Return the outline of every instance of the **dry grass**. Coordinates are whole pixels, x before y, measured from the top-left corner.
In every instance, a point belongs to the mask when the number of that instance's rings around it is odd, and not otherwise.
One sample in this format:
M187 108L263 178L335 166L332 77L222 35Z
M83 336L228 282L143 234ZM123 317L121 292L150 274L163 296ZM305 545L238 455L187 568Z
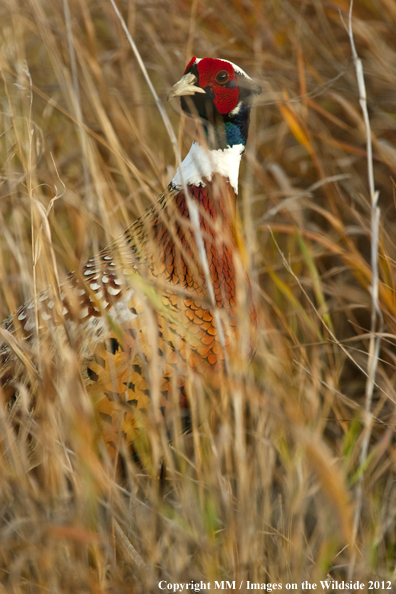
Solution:
M129 463L126 485L118 486L99 444L92 405L81 384L75 350L54 344L51 348L51 381L43 385L32 414L28 395L22 391L17 433L4 405L0 413L2 452L0 463L0 592L157 592L159 579L175 582L229 580L279 583L316 581L328 574L335 579L395 579L395 424L396 306L395 289L396 51L394 40L396 9L393 0L355 0L352 25L357 52L363 63L373 150L368 162L365 126L350 41L340 16L348 23L349 0L264 1L175 1L118 3L162 101L192 55L223 57L240 64L265 90L252 116L249 143L241 173L240 210L245 241L242 257L252 279L259 312L259 344L253 361L246 370L235 360L219 391L205 384L194 386L193 433L168 445L160 430L150 436L153 465L144 473ZM109 243L165 189L175 164L171 142L110 2L75 0L4 0L0 9L0 45L1 89L0 318ZM366 171L371 161L381 209L378 242L378 299L370 289L374 279L371 249L374 209ZM194 129L170 104L167 108L185 155ZM373 364L372 306L378 305L376 322L381 338L377 369ZM164 489L160 485L157 461L166 458L168 473ZM41 347L38 357L40 369L49 372L48 352Z

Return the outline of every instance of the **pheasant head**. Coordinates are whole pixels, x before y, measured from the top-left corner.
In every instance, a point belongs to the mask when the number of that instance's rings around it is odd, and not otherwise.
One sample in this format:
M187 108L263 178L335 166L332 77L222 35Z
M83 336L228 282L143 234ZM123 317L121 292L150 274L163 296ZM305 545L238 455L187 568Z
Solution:
M189 116L198 117L202 125L206 142L202 143L202 136L193 145L183 164L183 173L186 183L193 185L204 185L204 178L211 180L214 173L219 173L228 180L237 194L238 190L238 176L240 160L247 140L251 109L254 96L261 93L261 87L248 76L240 67L226 60L210 58L198 58L194 56L187 66L183 76L171 89L167 99L179 96L181 100L181 108ZM171 183L177 188L182 186L179 170Z
M201 59L194 56L187 66L184 75L171 89L168 98L180 96L182 110L189 115L198 116L203 124L209 147L213 148L222 149L239 145L245 146L248 133L250 111L252 104L253 96L261 93L261 87L250 78L241 68L230 62L222 59L205 58Z

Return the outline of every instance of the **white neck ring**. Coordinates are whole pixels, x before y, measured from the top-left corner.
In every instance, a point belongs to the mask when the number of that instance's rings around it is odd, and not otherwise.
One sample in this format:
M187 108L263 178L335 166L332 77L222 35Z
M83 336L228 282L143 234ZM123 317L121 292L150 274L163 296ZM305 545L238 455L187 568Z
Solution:
M197 142L193 142L191 149L181 164L184 180L187 185L204 186L205 184L204 179L210 181L215 173L217 173L228 179L236 194L238 193L238 181L240 161L245 148L243 144L235 145L224 149L210 150L202 146ZM172 181L172 185L178 188L182 189L182 180L180 172L179 167Z

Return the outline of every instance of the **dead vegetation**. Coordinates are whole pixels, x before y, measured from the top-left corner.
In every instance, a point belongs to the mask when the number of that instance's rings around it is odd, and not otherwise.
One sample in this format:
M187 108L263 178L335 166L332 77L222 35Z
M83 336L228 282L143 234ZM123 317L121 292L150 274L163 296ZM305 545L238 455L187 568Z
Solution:
M157 426L149 436L152 465L143 471L129 460L124 485L118 485L100 442L94 408L84 389L73 344L41 344L36 353L42 380L33 406L28 392L22 389L18 409L10 416L4 401L0 413L1 454L0 465L0 592L158 592L158 581L179 582L225 580L295 583L324 579L395 580L395 418L396 310L395 287L396 51L394 41L396 10L393 0L354 1L352 26L357 53L363 64L372 146L371 158L348 30L349 1L163 1L118 3L157 92L163 101L192 55L222 57L241 65L264 89L253 114L248 145L240 178L240 210L243 237L242 262L250 272L259 313L259 339L255 357L246 370L236 356L220 389L202 381L194 385L193 432L170 443ZM2 319L43 288L52 285L123 231L165 188L176 165L169 136L110 2L75 0L4 0L0 9L1 128L0 221L0 314ZM194 124L183 119L173 105L166 105L184 156L190 145ZM372 166L374 187L379 194L380 219L376 238L375 206L367 169ZM166 484L159 480L159 461L166 460Z

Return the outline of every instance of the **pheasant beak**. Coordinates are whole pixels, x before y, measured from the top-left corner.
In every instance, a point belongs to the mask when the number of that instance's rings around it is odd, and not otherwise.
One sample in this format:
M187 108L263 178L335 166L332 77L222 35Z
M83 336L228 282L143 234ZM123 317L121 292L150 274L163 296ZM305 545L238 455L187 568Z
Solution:
M191 71L182 77L170 90L167 97L168 101L173 98L177 96L182 96L193 95L197 93L205 93L205 90L194 84L197 82L197 78Z

